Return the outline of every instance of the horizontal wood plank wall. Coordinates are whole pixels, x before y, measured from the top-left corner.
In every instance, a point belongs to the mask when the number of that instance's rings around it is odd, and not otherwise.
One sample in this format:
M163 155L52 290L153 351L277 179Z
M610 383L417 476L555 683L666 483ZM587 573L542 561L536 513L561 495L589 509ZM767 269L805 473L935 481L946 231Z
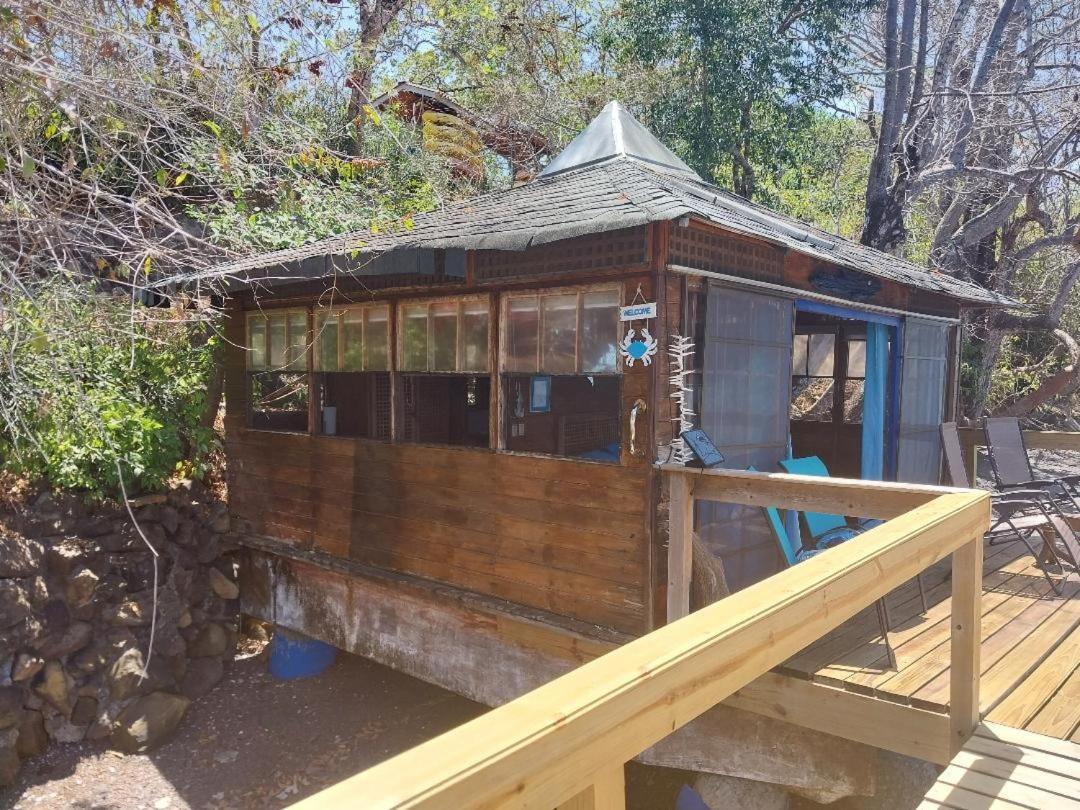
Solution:
M460 449L386 444L348 439L234 429L228 447L231 468L230 499L232 513L259 533L386 569L408 573L629 633L643 632L646 626L647 528L649 470Z

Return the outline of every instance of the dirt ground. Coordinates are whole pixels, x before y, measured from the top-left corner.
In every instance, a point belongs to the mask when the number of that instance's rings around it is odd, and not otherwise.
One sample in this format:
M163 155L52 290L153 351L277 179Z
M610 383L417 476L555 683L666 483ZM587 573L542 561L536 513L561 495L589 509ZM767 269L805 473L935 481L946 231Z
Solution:
M193 704L175 738L151 754L126 756L91 743L55 746L40 757L25 762L18 784L0 791L0 808L44 808L184 810L188 808L270 808L284 806L474 717L484 708L453 694L358 657L342 654L329 670L316 678L280 681L266 674L266 653L239 655L224 679L209 695Z

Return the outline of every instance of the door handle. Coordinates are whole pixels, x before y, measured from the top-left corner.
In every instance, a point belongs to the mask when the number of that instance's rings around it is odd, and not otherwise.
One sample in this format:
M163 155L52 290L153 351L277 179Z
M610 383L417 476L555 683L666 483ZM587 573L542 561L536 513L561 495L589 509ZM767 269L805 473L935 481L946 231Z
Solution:
M645 456L644 448L639 453L636 448L636 435L637 419L640 413L647 411L647 404L641 397L635 400L629 415L630 451L630 456Z

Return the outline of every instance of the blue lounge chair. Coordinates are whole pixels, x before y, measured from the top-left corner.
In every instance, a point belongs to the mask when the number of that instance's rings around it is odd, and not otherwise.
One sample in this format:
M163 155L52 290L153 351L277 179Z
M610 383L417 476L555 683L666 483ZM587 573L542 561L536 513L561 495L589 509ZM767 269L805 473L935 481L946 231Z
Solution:
M848 522L847 518L841 515L804 511L803 517L814 549L823 549L852 538L884 522L880 520L859 518L854 525ZM778 463L788 474L829 477L829 473L823 461L817 455L803 458L787 458ZM916 575L916 581L924 614L928 609L924 587L920 575Z
M778 509L774 507L764 507L763 511L774 535L789 567L793 566L827 550L827 548L806 549L791 539L780 516ZM876 601L876 611L881 635L886 647L889 665L890 669L897 669L896 658L889 639L889 634L890 625L887 607L883 598ZM833 545L844 541L838 540Z

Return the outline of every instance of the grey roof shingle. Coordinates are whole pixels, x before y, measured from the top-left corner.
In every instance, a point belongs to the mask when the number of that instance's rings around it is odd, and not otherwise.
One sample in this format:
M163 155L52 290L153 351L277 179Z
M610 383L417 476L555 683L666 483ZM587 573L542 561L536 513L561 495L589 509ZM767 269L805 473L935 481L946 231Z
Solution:
M381 233L355 232L321 240L301 247L250 256L173 282L209 277L228 278L233 285L271 278L278 282L316 277L344 269L365 276L364 263L353 260L314 262L315 257L347 257L358 252L365 255L410 248L524 250L530 246L687 216L697 217L733 232L751 236L861 273L978 304L1010 306L1016 302L989 290L830 234L748 202L684 172L676 172L620 154L608 160L538 178L528 184L474 198L413 217L413 228Z

